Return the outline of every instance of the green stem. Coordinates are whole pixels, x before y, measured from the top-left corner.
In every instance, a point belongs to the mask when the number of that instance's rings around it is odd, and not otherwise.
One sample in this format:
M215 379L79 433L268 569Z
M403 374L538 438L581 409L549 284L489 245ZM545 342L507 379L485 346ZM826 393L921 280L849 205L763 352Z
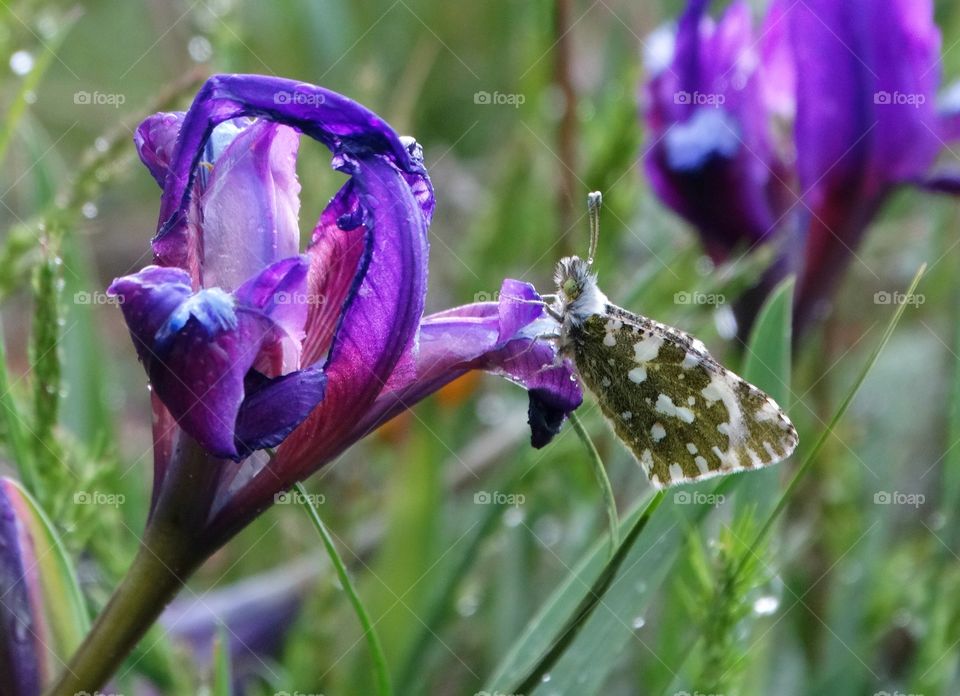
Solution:
M615 552L620 543L619 538L619 521L615 497L601 457L590 437L576 413L571 411L569 418L572 426L588 451L594 475L601 489L606 509L608 519L611 555Z
M182 434L182 443L169 467L162 494L144 533L139 550L126 575L80 647L56 682L47 691L45 696L74 696L79 693L95 693L105 685L190 576L208 555L208 550L198 542L197 535L208 513L211 486L215 482L220 467L193 441Z
M296 483L295 488L315 528L320 536L338 576L340 583L347 595L361 625L373 660L378 690L380 696L389 696L393 693L386 658L380 641L374 626L351 581L344 563L337 550L332 537L322 521L305 488L301 483Z

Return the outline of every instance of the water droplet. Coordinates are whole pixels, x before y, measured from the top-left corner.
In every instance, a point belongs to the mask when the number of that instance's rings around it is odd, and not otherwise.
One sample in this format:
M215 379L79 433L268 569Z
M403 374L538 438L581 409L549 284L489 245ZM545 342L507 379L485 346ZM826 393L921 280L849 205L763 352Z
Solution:
M191 38L188 43L188 52L192 60L198 63L203 63L209 61L213 53L213 48L209 40L203 36L198 35Z
M541 683L546 683L550 682L552 677L551 677L550 673L545 673L541 678Z
M524 519L524 512L518 507L511 507L503 513L503 521L505 525L512 528L520 525Z
M642 616L638 616L633 619L631 626L636 630L643 628L646 622L645 618Z
M774 614L777 610L779 608L780 602L779 598L771 595L765 595L756 599L753 604L753 612L759 616L768 616Z
M37 100L36 92L32 90L29 90L25 92L23 97L25 102L28 104L35 104Z
M106 152L109 146L109 143L107 139L103 137L97 137L94 143L94 148L99 152Z
M98 213L98 209L95 203L91 202L86 202L88 203L84 203L81 209L82 215L87 219L93 219L97 217Z
M9 60L9 65L14 74L21 76L28 74L33 68L36 61L31 53L25 50L18 50L12 54Z
M478 597L474 594L470 593L462 596L457 600L456 609L459 615L463 617L469 617L474 615L478 609L479 603Z

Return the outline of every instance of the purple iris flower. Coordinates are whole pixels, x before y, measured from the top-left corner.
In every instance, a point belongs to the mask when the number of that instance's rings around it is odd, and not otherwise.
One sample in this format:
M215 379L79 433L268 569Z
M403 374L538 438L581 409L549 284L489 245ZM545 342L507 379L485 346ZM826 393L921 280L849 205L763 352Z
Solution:
M136 142L142 160L163 189L153 265L112 283L153 391L155 454L155 504L185 432L219 463L209 494L208 526L221 542L272 501L274 494L303 479L390 418L469 370L481 369L500 374L529 389L533 444L544 446L583 397L570 369L540 337L549 321L532 285L507 279L498 302L477 303L424 317L427 282L427 232L435 203L419 145L400 137L374 113L339 94L308 84L264 76L220 75L209 78L187 113L153 115L138 128ZM332 150L334 168L350 177L321 214L305 253L299 253L299 188L295 166L300 133L314 138ZM273 458L261 450L278 447Z
M820 315L872 219L895 188L904 184L919 184L935 190L958 191L957 177L930 173L946 142L960 135L957 108L937 107L936 92L940 83L940 39L930 0L773 0L759 30L754 30L747 2L735 0L716 22L705 14L709 0L691 0L676 29L656 32L649 47L650 79L644 91L644 110L649 132L645 168L657 196L697 228L708 253L718 262L774 238L781 246L780 257L762 284L765 289L788 273L797 273L796 311L798 328Z

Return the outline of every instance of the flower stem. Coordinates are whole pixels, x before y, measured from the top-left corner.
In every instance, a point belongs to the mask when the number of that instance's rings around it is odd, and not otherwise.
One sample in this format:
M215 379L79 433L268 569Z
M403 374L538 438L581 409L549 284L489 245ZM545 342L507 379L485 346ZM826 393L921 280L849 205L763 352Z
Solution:
M373 660L379 696L389 696L393 693L387 663L383 649L373 623L351 581L344 563L337 550L332 537L311 501L306 490L302 484L298 483L294 485L312 522L320 536L338 576L340 583L347 595L359 620Z
M182 442L162 484L163 489L143 536L139 550L126 575L80 647L56 682L46 691L46 696L71 696L83 692L94 693L104 686L189 577L209 554L209 550L197 541L209 508L212 488L221 468L191 439L181 436Z
M615 497L601 457L585 428L575 412L569 413L569 419L576 433L583 443L589 454L592 469L603 496L608 519L610 546L611 557L619 545L619 521Z

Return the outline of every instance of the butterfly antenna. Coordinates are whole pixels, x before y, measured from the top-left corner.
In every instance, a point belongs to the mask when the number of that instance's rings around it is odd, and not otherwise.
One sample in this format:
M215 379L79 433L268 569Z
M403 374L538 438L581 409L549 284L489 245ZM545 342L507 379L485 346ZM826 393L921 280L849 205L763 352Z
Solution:
M600 210L602 203L602 194L598 191L588 193L588 199L587 203L590 226L590 241L589 252L587 261L589 266L593 264L598 243L599 233L599 222Z

